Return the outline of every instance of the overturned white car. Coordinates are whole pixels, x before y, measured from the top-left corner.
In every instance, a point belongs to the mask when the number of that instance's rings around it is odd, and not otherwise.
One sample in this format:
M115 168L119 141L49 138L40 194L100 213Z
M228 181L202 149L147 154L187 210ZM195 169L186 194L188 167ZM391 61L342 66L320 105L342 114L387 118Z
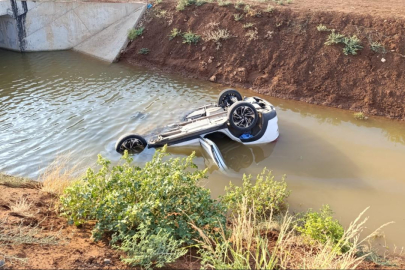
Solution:
M187 115L182 122L169 125L163 133L153 136L147 141L141 136L137 134L130 134L122 136L116 143L115 148L117 152L122 153L126 150L130 153L134 154L142 152L146 147L153 148L161 147L165 145L172 146L201 145L217 166L221 169L226 169L227 167L218 148L213 141L206 137L217 133L225 135L234 141L247 145L265 144L276 140L279 135L277 114L273 105L263 99L256 97L247 97L243 98L239 92L233 89L226 89L220 93L217 104L210 104L196 109Z

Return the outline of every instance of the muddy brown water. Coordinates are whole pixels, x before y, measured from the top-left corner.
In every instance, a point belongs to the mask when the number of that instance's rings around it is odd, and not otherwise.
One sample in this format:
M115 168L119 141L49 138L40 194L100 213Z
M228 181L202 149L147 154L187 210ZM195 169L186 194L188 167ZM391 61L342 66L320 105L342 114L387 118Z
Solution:
M39 172L57 156L69 153L75 163L79 163L82 167L93 166L98 153L116 162L121 156L114 151L115 140L125 133L134 132L145 134L156 132L159 127L178 121L192 108L215 101L218 94L224 87L216 84L188 79L155 71L118 64L109 65L94 59L72 52L58 52L22 54L0 50L0 170L11 174L37 178ZM371 217L368 224L369 231L388 221L397 222L383 230L390 248L405 246L405 211L405 123L381 118L370 118L367 122L353 119L352 112L297 102L264 97L277 107L279 119L280 137L276 143L252 147L222 140L218 144L230 169L226 175L211 167L205 186L210 188L214 196L222 194L226 185L231 181L239 185L243 174L258 174L266 166L278 178L285 174L292 193L289 202L292 211L304 211L309 208L318 208L323 204L330 204L336 216L346 227L364 208L371 206L366 215ZM155 150L149 149L136 157L134 162L140 165L151 158ZM170 152L175 156L184 156L190 153L190 149L174 148ZM196 163L202 168L208 164L197 147ZM239 89L245 95L253 95L250 91Z

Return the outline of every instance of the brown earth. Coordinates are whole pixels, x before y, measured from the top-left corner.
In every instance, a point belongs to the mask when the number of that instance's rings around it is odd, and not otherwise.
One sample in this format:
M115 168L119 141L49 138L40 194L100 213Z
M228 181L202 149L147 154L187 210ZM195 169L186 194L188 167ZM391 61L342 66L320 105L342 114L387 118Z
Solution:
M131 64L152 67L200 79L209 80L228 85L250 88L257 92L276 97L364 112L371 115L376 115L405 120L405 5L402 0L378 1L367 0L351 1L347 0L335 1L314 0L304 1L297 0L293 4L282 6L274 4L275 9L270 13L264 12L267 2L253 8L261 13L260 17L249 16L241 9L236 9L234 5L222 6L213 3L200 6L191 5L183 11L176 11L174 2L164 2L149 10L145 15L142 23L145 28L143 35L130 43L120 59ZM358 35L364 48L354 56L343 55L342 45L325 46L325 42L329 32L319 32L316 27L321 23L329 28L346 35ZM212 41L201 41L196 45L183 44L181 36L169 41L170 31L176 27L184 32L191 31L204 37L209 30L227 29L233 37L222 41L220 47ZM370 42L380 42L385 46L387 53L376 53L370 49ZM257 30L257 39L249 41L246 33ZM147 48L151 51L146 55L138 54L140 48ZM234 14L245 14L241 21L234 21ZM248 29L242 28L245 23L254 23L253 27Z

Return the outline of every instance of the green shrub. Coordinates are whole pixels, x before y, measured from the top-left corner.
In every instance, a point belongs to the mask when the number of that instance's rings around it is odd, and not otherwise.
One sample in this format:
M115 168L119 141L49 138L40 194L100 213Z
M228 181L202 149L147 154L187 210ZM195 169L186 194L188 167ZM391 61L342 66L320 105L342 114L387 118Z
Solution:
M357 38L358 37L354 35L350 37L345 37L343 40L343 44L345 44L345 46L343 49L343 51L345 55L355 55L358 53L356 52L360 50L364 47L361 45L361 41Z
M337 220L333 218L333 212L328 205L323 205L319 213L310 209L299 221L300 225L297 226L297 231L308 238L310 243L319 242L324 244L329 241L333 244L337 244L341 240L344 233L344 230L341 224Z
M200 39L200 35L198 35L190 31L189 31L183 34L183 43L188 44L196 44L198 43Z
M181 36L181 30L177 28L173 28L171 31L171 32L169 36L169 40L171 40L178 36Z
M139 27L141 28L135 28L130 30L128 34L128 38L132 41L137 38L137 37L142 35L144 30L144 27Z
M133 236L140 232L138 228L142 228L150 235L156 235L156 239L148 239L154 243L161 237L192 244L198 239L198 234L188 222L192 222L209 233L213 232L223 225L225 221L225 209L221 203L211 199L210 190L198 185L199 180L205 176L206 170L197 170L197 166L193 163L194 153L186 158L164 160L166 147L162 151L157 151L152 160L142 168L136 167L131 165L132 160L126 152L122 158L127 162L111 167L109 161L99 156L98 163L101 167L98 171L88 170L84 179L67 188L61 199L61 213L77 225L84 223L87 219L96 221L92 236L98 241L106 232L112 234L112 244L122 242L122 248L131 248ZM173 242L170 247L174 246Z
M353 114L354 118L358 119L359 120L366 120L369 118L362 112L358 112Z
M185 8L186 7L196 2L194 1L196 0L178 0L176 7L176 10L181 11L183 11Z
M370 45L370 49L375 52L378 53L386 53L386 49L385 49L384 45L378 42L371 42Z
M146 55L149 54L150 50L147 48L141 48L138 52L138 54Z
M134 236L127 235L124 239L122 246L116 246L116 248L120 249L128 254L128 258L123 259L123 261L132 265L140 265L145 268L151 269L152 265L159 268L168 263L172 263L187 252L186 248L182 247L183 241L179 241L174 239L169 232L165 232L164 230L160 230L155 234L150 234L147 227L140 227L138 232Z
M231 182L229 186L225 188L226 194L220 198L221 200L231 213L235 213L239 209L242 202L242 198L246 198L248 207L254 207L257 213L259 213L264 216L270 212L277 213L281 211L286 205L286 200L290 193L287 189L287 185L283 176L282 181L275 181L270 170L264 169L263 172L258 175L254 184L251 182L251 175L248 176L244 175L242 180L243 182L242 187L234 186Z
M338 44L343 42L343 40L345 37L344 35L337 33L334 31L332 31L329 35L326 42L325 41L325 45L333 45Z

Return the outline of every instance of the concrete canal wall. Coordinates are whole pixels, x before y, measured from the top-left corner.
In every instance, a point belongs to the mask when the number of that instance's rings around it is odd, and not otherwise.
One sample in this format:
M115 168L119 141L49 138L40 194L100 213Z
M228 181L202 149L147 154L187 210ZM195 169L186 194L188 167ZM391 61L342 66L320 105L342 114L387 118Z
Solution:
M87 2L42 2L7 0L0 1L0 48L2 48L24 52L62 50L73 49L102 59L110 62L114 61L122 48L126 46L128 30L134 27L143 13L146 7L145 3L109 3Z

